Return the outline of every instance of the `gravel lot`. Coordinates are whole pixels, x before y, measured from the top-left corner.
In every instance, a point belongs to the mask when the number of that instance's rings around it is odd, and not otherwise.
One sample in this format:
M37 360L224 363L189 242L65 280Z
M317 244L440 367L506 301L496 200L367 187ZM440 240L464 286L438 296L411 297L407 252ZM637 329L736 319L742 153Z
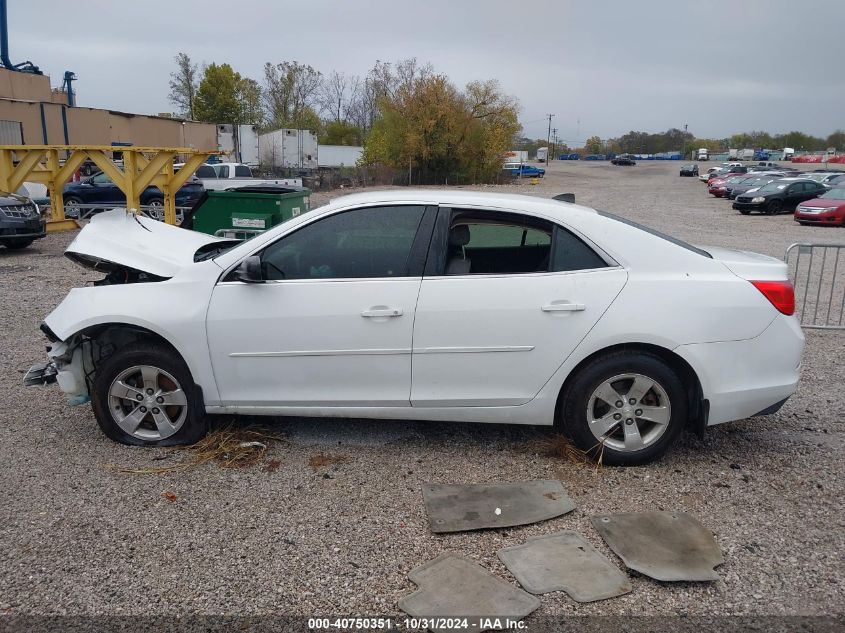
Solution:
M224 470L214 465L163 475L123 475L108 467L156 467L184 459L183 454L119 446L101 435L88 406L69 408L57 388L23 389L19 370L42 359L45 342L37 326L68 290L93 277L61 256L73 234L56 234L19 253L0 249L0 316L4 325L0 358L0 570L0 614L207 614L398 615L397 600L415 589L406 573L447 550L464 554L510 582L516 583L495 555L498 548L523 543L527 537L565 529L577 530L620 566L589 524L591 514L672 508L692 513L714 532L727 560L716 583L659 583L635 574L630 595L592 604L576 604L563 593L546 594L534 617L563 614L642 615L800 615L843 614L845 531L842 498L845 464L844 332L808 332L803 379L797 393L777 415L710 428L703 442L688 434L664 460L647 467L597 470L545 456L537 446L552 433L542 428L425 423L282 419L273 423L286 442L274 446L267 457L281 462L277 469ZM787 244L805 240L845 242L845 229L798 226L789 215L741 217L726 201L709 198L699 180L677 177L678 163L655 163L620 169L606 164L557 163L540 185L520 184L500 189L544 196L572 191L581 203L612 211L695 243L737 247L782 257ZM421 496L421 484L508 481L559 477L579 507L567 516L526 527L437 536L429 532ZM320 453L343 456L342 462L313 470L308 459Z

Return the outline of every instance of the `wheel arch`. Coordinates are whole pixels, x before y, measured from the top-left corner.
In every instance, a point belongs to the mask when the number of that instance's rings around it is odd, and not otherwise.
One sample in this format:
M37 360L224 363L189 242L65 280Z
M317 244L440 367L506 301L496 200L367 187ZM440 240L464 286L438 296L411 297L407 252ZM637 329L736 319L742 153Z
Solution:
M76 332L73 336L81 336L97 341L101 352L105 351L105 355L98 358L98 364L111 356L115 351L108 349L103 350L104 347L110 346L116 349L127 344L142 341L161 345L176 354L185 364L192 380L202 395L203 387L197 380L197 373L192 366L192 359L162 334L146 327L125 322L113 321L89 325ZM67 337L67 341L73 337Z
M707 424L708 402L704 399L701 382L693 367L682 357L669 349L658 345L638 342L632 343L615 344L596 351L582 359L568 374L559 391L555 409L555 422L561 419L560 413L566 393L577 375L584 367L598 358L619 352L634 353L646 353L657 357L668 365L679 377L687 393L689 417L687 425L694 430L701 437Z

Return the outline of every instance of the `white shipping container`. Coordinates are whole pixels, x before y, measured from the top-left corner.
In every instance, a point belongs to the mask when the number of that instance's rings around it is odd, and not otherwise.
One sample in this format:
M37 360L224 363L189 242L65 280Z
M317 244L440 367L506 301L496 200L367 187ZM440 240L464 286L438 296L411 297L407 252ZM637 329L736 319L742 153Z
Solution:
M310 130L280 129L259 136L259 151L260 163L268 166L285 168L290 167L309 168L313 169L317 167L317 160L318 150L317 137Z
M355 167L362 155L364 147L358 146L324 145L320 144L318 150L317 162L319 167Z
M256 126L245 124L240 125L224 124L217 124L218 150L226 152L227 160L254 166L259 165L259 138Z

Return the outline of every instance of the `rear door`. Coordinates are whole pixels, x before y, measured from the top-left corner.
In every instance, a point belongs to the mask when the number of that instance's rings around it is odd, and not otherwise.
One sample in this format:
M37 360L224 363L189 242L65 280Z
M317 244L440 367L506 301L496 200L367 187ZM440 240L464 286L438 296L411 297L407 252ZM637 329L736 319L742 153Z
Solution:
M471 209L441 209L421 285L414 327L413 356L412 407L496 406L517 405L530 401L591 329L618 294L627 280L626 271L600 254L574 233L548 221L517 213Z

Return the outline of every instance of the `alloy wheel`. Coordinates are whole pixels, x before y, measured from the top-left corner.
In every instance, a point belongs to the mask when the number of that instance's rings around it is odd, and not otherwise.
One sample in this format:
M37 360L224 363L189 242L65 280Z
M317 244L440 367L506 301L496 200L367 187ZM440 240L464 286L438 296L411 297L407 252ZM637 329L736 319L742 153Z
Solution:
M136 438L147 441L161 440L171 436L179 430L185 421L188 411L187 397L177 380L168 372L150 365L137 365L124 370L116 376L109 389L109 410L116 424L126 433Z
M641 374L630 373L617 375L601 383L593 392L588 401L586 414L590 431L599 443L618 451L627 452L639 451L657 442L667 430L671 417L671 404L666 390L655 380Z

